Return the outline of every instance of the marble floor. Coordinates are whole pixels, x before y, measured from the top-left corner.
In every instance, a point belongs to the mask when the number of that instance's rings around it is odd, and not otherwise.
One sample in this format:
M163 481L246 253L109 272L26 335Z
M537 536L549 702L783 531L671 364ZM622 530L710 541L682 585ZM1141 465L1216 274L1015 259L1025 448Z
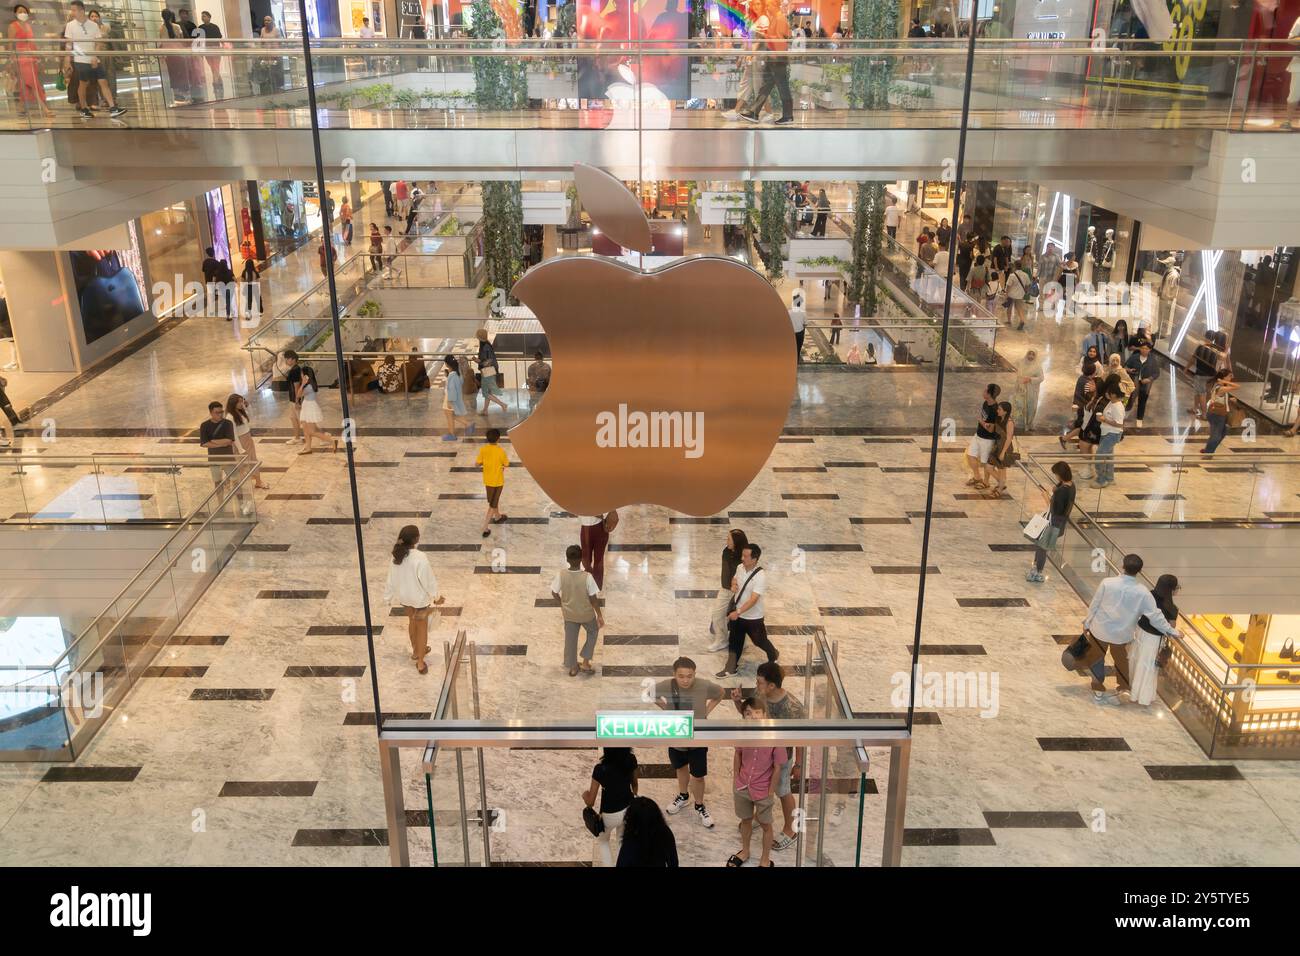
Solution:
M462 628L477 645L482 714L490 718L588 717L599 706L637 705L644 677L664 675L678 653L694 657L708 673L722 661L708 650L708 607L725 526L683 521L658 507L626 508L607 561L606 629L596 652L597 677L570 679L559 663L558 620L546 584L578 531L520 468L509 470L503 506L513 518L484 541L474 442L361 435L358 476L377 671L367 651L343 456L300 456L277 435L260 442L271 490L257 493L259 525L111 722L72 768L17 763L0 766L0 861L42 864L247 864L252 845L261 864L385 864L388 858L373 725L372 676L385 713L428 714L434 706L442 665L420 677L410 663L404 622L381 603L386 556L399 526L416 523L447 601L433 637L436 646ZM988 707L919 705L911 767L904 864L1295 864L1300 858L1298 766L1265 761L1210 762L1164 706L1097 708L1084 683L1060 669L1058 639L1078 629L1082 603L1055 573L1042 587L1026 584L1020 482L1006 501L971 498L956 456L940 455L921 644L922 670L974 672L999 683ZM929 441L925 436L791 434L780 440L764 469L723 519L765 546L773 583L766 616L776 644L789 662L802 660L811 627L839 644L839 665L855 713L899 712L914 633ZM493 859L521 864L590 862L592 849L575 811L594 753L490 752L487 803L506 812L493 838ZM686 814L671 819L685 862L719 866L734 849L734 821L717 780L709 802L719 825L708 833ZM825 853L828 864L846 865L856 828L855 771L833 752ZM864 804L864 863L878 860L888 759L874 753ZM413 861L431 860L424 780L412 755L404 773ZM461 844L446 773L435 778L435 817L446 854ZM645 750L645 793L666 802L673 792L663 751ZM165 453L177 447L165 439L122 438L123 449ZM1121 485L1145 490L1166 476L1125 473ZM1134 438L1132 454L1168 447L1163 437ZM756 660L750 658L733 684L751 685ZM1027 449L1050 454L1055 441L1031 437ZM69 452L103 442L72 437Z

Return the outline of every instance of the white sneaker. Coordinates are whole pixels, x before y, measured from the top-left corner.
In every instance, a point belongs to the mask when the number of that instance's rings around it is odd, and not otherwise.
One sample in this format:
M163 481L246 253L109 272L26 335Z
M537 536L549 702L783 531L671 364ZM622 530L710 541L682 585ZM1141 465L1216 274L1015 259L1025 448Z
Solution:
M295 437L290 439L286 444L293 445L298 445L303 443L303 439Z
M1119 705L1121 702L1119 698L1119 692L1093 691L1093 703L1101 705Z
M683 795L679 794L666 808L666 812L671 815L675 815L691 803L689 795Z
M705 828L713 828L715 824L706 806L699 806L696 809L702 823Z
M739 120L740 116L739 111L735 109L725 111L721 114L723 119L729 122L734 122Z

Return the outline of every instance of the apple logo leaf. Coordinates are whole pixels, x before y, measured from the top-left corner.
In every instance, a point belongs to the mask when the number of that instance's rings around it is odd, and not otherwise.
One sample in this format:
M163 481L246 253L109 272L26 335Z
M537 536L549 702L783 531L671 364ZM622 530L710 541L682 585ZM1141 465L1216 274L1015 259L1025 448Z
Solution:
M575 184L582 202L593 223L621 247L646 254L652 251L652 240L648 221L637 199L620 180L604 170L582 163L574 163Z
M526 468L549 498L570 513L596 515L625 505L653 503L701 518L726 510L761 471L784 425L795 386L796 364L793 330L782 298L760 274L731 258L704 256L680 260L645 273L616 260L594 257L551 258L530 269L512 289L545 326L554 366L547 391L532 415L510 431L511 441Z

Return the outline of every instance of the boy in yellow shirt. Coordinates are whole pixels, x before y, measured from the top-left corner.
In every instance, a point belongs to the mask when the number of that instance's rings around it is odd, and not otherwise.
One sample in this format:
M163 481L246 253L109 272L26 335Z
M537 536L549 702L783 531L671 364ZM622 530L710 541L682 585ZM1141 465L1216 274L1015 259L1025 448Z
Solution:
M482 533L485 538L490 536L490 524L504 522L508 516L501 513L498 507L504 484L504 473L509 463L507 455L499 445L500 431L492 427L485 434L486 442L478 453L475 464L481 465L487 500L487 508Z

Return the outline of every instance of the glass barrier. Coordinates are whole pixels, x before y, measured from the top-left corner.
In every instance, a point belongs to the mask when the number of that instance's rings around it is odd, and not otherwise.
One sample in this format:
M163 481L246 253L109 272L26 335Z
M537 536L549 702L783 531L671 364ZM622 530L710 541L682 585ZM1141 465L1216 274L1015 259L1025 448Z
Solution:
M788 51L757 56L740 41L620 41L618 53L591 41L371 41L330 39L311 42L322 126L361 128L443 128L475 125L595 129L723 126L740 122L720 106L754 82L768 60L782 63L796 122L801 128L952 128L962 106L967 54L965 40L809 41ZM1285 107L1262 100L1257 79L1284 70L1294 52L1263 40L1184 40L1171 52L1140 41L999 40L979 38L972 73L971 116L981 128L1287 129ZM96 51L113 103L129 111L120 119L135 128L194 127L309 128L303 49L296 41L227 40L194 48L134 40L112 40ZM39 38L16 50L11 40L0 45L0 67L15 77L15 95L0 118L7 129L81 125L80 89L63 41ZM517 104L492 107L496 93L476 80L503 61L523 92ZM103 116L110 104L96 83L86 102Z
M19 615L5 620L9 626L0 639L0 759L74 760L153 661L157 653L256 524L255 504L245 487L258 465L243 458L224 458L205 467L220 468L221 480L215 489L209 476L207 495L184 517L170 537L102 610L74 634L63 617Z

